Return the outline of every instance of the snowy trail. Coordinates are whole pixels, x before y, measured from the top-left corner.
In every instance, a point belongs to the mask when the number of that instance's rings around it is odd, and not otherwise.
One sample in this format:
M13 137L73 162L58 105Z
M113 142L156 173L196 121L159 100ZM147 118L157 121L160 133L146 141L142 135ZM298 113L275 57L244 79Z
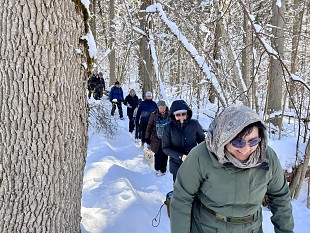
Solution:
M116 121L118 125L118 130L116 135L112 138L108 138L101 134L90 131L89 136L88 153L83 183L83 191L81 215L82 215L81 225L82 233L170 233L169 219L164 205L162 209L160 223L158 227L152 227L152 220L156 215L165 198L166 193L172 190L172 176L169 172L165 176L159 177L155 176L154 171L143 158L143 152L134 141L134 136L128 132L128 118L120 121L116 115ZM299 200L292 200L295 223L295 233L305 233L310 232L310 210L306 208L306 204L307 192L305 183ZM288 159L280 156L287 154L288 149L284 146L283 142L271 141L271 145L276 151L280 157L282 167ZM271 213L268 209L263 209L263 214L264 218L263 223L264 233L274 233L273 226L270 221ZM123 109L125 113L125 107Z
M166 212L166 208L162 208L161 222L157 228L152 227L152 220L156 215L165 198L165 194L172 190L172 177L169 173L162 177L156 177L153 170L143 158L143 152L134 141L134 136L127 131L128 121L126 117L124 121L116 119L119 125L117 135L113 138L106 138L102 135L91 132L90 134L87 162L85 170L83 188L82 211L82 232L101 233L144 233L148 232L152 233L169 232L169 220Z

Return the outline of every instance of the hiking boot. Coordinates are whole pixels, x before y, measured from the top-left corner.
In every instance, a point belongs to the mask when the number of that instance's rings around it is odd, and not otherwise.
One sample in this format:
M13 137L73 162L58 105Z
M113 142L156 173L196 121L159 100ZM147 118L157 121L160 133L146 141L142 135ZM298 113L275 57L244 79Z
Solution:
M156 171L155 175L158 177L163 176L167 173L163 173L160 171Z
M120 117L121 120L124 120L124 117Z

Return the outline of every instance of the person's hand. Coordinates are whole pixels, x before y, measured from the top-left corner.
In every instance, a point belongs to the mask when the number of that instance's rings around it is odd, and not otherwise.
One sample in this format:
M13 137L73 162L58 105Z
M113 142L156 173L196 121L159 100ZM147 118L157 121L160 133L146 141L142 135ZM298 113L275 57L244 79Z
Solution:
M183 154L182 157L182 158L183 163L187 157L187 155Z
M113 103L117 103L119 101L117 99L113 99L112 101Z

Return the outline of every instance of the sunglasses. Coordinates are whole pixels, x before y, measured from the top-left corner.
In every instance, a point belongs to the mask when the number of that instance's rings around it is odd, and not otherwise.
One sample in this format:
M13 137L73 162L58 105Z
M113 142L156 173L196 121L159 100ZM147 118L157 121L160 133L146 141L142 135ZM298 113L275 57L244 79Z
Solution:
M188 114L185 112L181 113L176 113L175 116L177 117L186 116Z
M253 139L248 142L247 142L242 139L235 139L230 142L234 147L238 148L242 148L246 146L246 145L250 145L248 146L253 147L257 145L261 140L261 138L257 138Z

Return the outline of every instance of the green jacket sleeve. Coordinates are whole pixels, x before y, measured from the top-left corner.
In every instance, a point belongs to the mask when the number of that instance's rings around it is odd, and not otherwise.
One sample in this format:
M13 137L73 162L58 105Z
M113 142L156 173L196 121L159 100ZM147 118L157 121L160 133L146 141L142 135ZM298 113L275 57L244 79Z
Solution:
M170 213L171 233L189 233L191 224L191 215L192 205L195 195L199 189L202 178L199 166L199 160L195 153L197 147L195 147L190 153L186 160L183 163L178 171L176 182L175 181L172 200L170 206Z
M269 156L270 166L273 172L273 177L269 183L267 188L267 192L266 194L268 197L270 208L273 215L271 218L271 220L274 226L275 233L293 233L294 226L294 222L292 212L291 200L288 185L285 179L281 165L277 156L275 152L270 148L268 148L267 153Z

